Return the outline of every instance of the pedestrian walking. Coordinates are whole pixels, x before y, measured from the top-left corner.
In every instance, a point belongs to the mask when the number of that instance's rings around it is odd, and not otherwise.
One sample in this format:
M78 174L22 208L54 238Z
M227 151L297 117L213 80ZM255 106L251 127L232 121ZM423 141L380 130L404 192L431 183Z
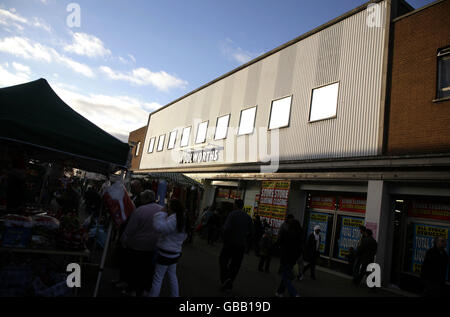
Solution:
M269 231L268 231L263 234L263 235L260 242L260 260L258 266L258 270L262 272L270 273L270 266L272 254L273 242L273 238Z
M184 213L184 208L179 200L175 199L171 199L168 205L167 212L164 210L154 215L154 227L160 234L157 244L157 252L155 270L152 286L149 297L159 297L163 280L167 272L169 284L170 294L171 297L179 297L179 292L178 281L176 273L177 263L181 256L183 243L187 237L187 233L189 229L189 224L188 219Z
M208 231L207 238L207 243L211 245L213 245L216 240L217 236L217 233L219 226L220 219L217 210L214 210L212 214L209 217L207 223L207 233Z
M377 243L373 236L372 230L366 229L364 232L363 237L361 241L361 245L357 248L356 252L356 256L360 263L359 267L359 271L357 275L352 281L357 285L359 285L362 279L367 275L367 270L366 272L367 267L370 263L374 263L376 252L377 254Z
M243 200L239 199L234 202L234 210L228 216L225 222L223 235L224 241L219 259L220 271L220 278L222 285L222 290L227 291L231 291L233 287L233 283L239 271L244 255L249 237L253 236L253 225L251 217L247 213L242 210L244 205Z
M276 297L282 297L286 289L291 297L298 297L299 295L291 281L295 278L293 268L302 252L301 234L301 224L295 219L292 218L287 220L284 228L279 233L277 243L280 249L280 267L279 272L281 275L281 281L276 292Z
M127 263L127 273L129 277L129 289L132 295L147 295L151 288L154 270L154 262L156 247L159 235L153 224L154 215L161 211L162 207L155 203L155 193L150 190L145 190L140 195L140 202L143 204L133 212L131 216L128 224L122 236L122 245L128 250Z
M433 247L429 249L426 253L421 272L421 277L424 283L425 288L424 292L424 296L437 297L445 296L444 290L447 271L448 269L448 255L445 249L447 244L447 242L444 237L439 236L434 239L433 243Z
M254 247L255 255L258 256L260 255L260 244L262 237L264 233L264 228L259 215L256 215L253 223L254 225L254 239L253 243Z
M320 251L321 238L320 233L321 231L318 225L313 228L313 232L309 236L305 246L305 259L308 263L303 270L303 276L310 268L310 275L313 280L316 280L316 274L315 270L318 259L320 255Z
M365 238L365 235L366 227L362 225L360 226L359 227L360 233L360 237L358 241L354 255L353 270L353 277L355 278L359 275L361 263L359 257L357 256L357 252L358 248L360 248L363 238Z

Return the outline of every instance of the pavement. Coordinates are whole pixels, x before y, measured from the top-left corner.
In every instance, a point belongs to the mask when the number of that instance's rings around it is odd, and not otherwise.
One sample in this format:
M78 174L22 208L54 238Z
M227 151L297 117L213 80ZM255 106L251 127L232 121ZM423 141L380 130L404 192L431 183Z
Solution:
M233 286L233 290L228 294L220 291L219 270L219 256L222 245L219 241L213 245L208 245L206 241L196 236L193 243L184 246L183 253L177 267L177 274L179 282L180 297L274 297L281 278L277 272L279 265L279 258L272 258L270 274L258 271L258 264L259 258L254 255L253 251L245 255L241 268ZM354 286L349 275L340 273L318 266L316 270L316 280L311 280L308 273L302 281L294 280L293 284L302 297L412 297L417 296L394 288L379 288L374 291L365 286ZM123 297L120 290L114 287L111 281L117 279L118 273L117 269L106 265L102 278L99 290L98 297ZM86 297L92 297L94 291L97 275L95 267L85 267L84 275L82 271L82 288L79 296ZM168 296L167 284L163 283L161 294L162 298Z

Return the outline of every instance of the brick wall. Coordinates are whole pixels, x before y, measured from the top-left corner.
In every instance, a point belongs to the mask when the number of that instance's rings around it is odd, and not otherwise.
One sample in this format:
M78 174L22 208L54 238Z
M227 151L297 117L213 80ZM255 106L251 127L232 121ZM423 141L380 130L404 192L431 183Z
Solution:
M145 126L141 128L134 131L130 132L128 141L131 142L135 142L136 146L133 148L132 155L131 170L135 170L139 168L140 161L142 154L144 150L144 143L147 127L148 126ZM136 155L136 150L138 141L139 142L141 142L140 149L138 155L137 157Z
M437 50L450 45L450 0L432 6L407 17L400 19L394 23L394 41L392 67L392 77L387 150L388 154L411 154L445 152L450 152L450 100L439 102L432 102L436 99L437 69Z

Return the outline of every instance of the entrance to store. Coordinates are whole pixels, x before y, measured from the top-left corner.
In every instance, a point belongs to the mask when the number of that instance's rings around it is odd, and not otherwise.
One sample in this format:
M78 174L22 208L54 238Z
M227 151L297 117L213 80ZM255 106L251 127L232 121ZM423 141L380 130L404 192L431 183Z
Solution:
M416 293L421 293L423 289L423 284L420 277L421 269L426 252L433 246L433 239L437 236L444 236L447 240L447 255L450 248L450 200L442 198L401 196L393 197L394 203L394 237L392 259L391 282L396 285L405 290ZM447 293L450 287L449 278L450 274L448 265L447 270Z
M308 193L304 226L306 235L305 240L312 232L315 225L320 226L322 239L319 249L321 256L321 264L342 272L351 275L352 269L351 257L352 249L355 250L360 239L360 233L359 226L365 225L366 196L360 193L354 194L320 193Z

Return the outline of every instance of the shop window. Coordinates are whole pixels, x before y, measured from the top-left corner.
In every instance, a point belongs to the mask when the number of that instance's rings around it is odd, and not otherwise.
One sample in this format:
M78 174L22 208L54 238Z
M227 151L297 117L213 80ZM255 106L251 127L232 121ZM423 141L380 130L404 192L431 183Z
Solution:
M187 146L189 143L190 134L191 130L191 127L187 127L183 129L182 133L181 142L180 146L183 147Z
M141 143L142 142L138 142L136 148L135 156L137 157L139 154Z
M196 138L196 144L204 143L206 140L207 129L208 125L208 121L207 121L200 123L198 126Z
M269 124L269 130L279 128L288 127L289 125L291 105L292 100L292 96L272 101Z
M438 82L437 93L437 98L441 98L450 97L450 47L443 49L438 52L438 79L437 84Z
M218 116L215 133L214 140L218 140L225 139L227 135L228 126L230 117L230 114L219 117Z
M312 90L311 104L309 122L327 119L336 117L337 111L337 103L338 97L339 83L334 83L332 84L317 88Z
M152 153L154 150L155 141L155 137L154 137L150 139L150 141L148 149L148 153Z
M256 110L257 106L251 108L245 109L241 111L240 121L238 131L238 135L242 135L249 134L253 133L254 129L255 120L256 114Z
M163 150L165 139L165 135L160 135L158 141L157 151L159 152Z
M321 242L319 246L319 250L320 254L324 256L329 257L330 249L331 245L334 215L328 213L316 212L310 211L307 220L307 233L306 240L313 231L313 229L316 225L320 226L321 230Z
M175 146L176 138L177 134L177 130L175 130L171 132L169 136L168 147L169 150L174 148Z

